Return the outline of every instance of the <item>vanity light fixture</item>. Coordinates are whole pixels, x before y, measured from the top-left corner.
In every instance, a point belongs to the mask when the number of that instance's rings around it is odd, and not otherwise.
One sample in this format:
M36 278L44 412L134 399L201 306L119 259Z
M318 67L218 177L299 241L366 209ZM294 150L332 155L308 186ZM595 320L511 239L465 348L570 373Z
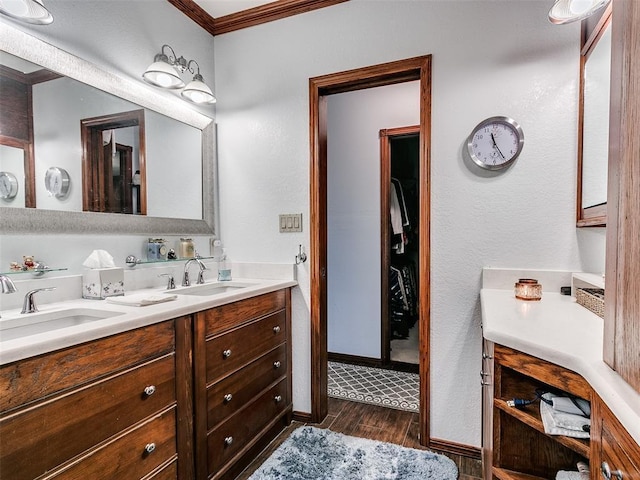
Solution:
M205 84L199 69L199 64L194 60L187 61L183 56L178 57L170 46L166 44L162 46L161 52L154 57L154 61L143 74L143 78L146 82L158 87L169 89L184 89L181 93L182 96L191 102L199 104L208 103L215 103L216 100L210 88ZM179 75L187 70L194 75L193 80L186 85ZM165 54L165 49L169 51L169 55Z
M548 15L550 22L560 25L582 20L592 15L598 10L608 4L611 0L556 0L555 4L551 8Z
M4 15L19 21L31 24L42 25L47 25L53 23L53 16L44 6L42 0L0 0L0 14Z

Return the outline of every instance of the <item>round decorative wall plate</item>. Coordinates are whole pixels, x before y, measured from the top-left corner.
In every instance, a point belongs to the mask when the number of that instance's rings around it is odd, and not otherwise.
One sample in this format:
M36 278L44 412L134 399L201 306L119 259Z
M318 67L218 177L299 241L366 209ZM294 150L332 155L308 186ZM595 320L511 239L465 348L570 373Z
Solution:
M18 190L18 182L16 176L9 172L0 172L0 198L8 200L15 198L17 194Z
M519 124L509 117L501 116L489 117L477 125L472 131L467 140L467 146L470 157L478 166L490 170L499 170L507 167L515 161L521 152L524 144L524 134Z
M59 198L65 197L68 192L70 184L70 178L67 171L58 167L50 167L45 174L45 188L50 195Z

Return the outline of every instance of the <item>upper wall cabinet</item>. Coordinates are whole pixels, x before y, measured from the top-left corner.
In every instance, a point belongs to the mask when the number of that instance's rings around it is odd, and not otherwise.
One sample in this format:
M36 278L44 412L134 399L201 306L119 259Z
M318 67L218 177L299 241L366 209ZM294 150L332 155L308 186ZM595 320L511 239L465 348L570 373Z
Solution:
M636 390L640 393L640 290L637 285L640 274L640 121L640 18L640 3L636 0L613 0L612 37L611 115L610 119L607 215L605 313L604 342L604 359L614 369Z
M607 178L609 125L611 58L611 8L607 8L594 24L585 21L583 25L583 36L581 58L580 95L578 133L577 227L606 225Z

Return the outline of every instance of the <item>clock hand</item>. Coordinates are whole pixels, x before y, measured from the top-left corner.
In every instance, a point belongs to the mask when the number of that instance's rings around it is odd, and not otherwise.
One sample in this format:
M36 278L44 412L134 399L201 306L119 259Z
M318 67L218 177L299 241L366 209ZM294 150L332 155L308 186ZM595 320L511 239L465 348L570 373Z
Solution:
M505 157L497 145L495 140L494 135L495 134L491 133L491 137L493 144L494 148L496 149L503 159L505 159Z

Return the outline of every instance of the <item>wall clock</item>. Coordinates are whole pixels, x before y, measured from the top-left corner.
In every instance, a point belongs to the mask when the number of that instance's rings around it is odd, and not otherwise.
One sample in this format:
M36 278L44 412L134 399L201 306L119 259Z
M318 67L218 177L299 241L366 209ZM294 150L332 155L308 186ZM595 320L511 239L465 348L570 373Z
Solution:
M494 116L483 121L474 128L468 138L467 147L470 157L478 166L490 170L497 170L505 168L512 164L517 158L522 150L524 143L524 134L519 124L509 117L501 116Z
M9 200L14 198L17 194L18 190L18 182L16 176L9 172L0 172L0 198Z
M45 187L50 196L58 198L64 197L68 192L70 184L70 178L67 171L61 168L55 167L51 167L46 171L45 178Z

